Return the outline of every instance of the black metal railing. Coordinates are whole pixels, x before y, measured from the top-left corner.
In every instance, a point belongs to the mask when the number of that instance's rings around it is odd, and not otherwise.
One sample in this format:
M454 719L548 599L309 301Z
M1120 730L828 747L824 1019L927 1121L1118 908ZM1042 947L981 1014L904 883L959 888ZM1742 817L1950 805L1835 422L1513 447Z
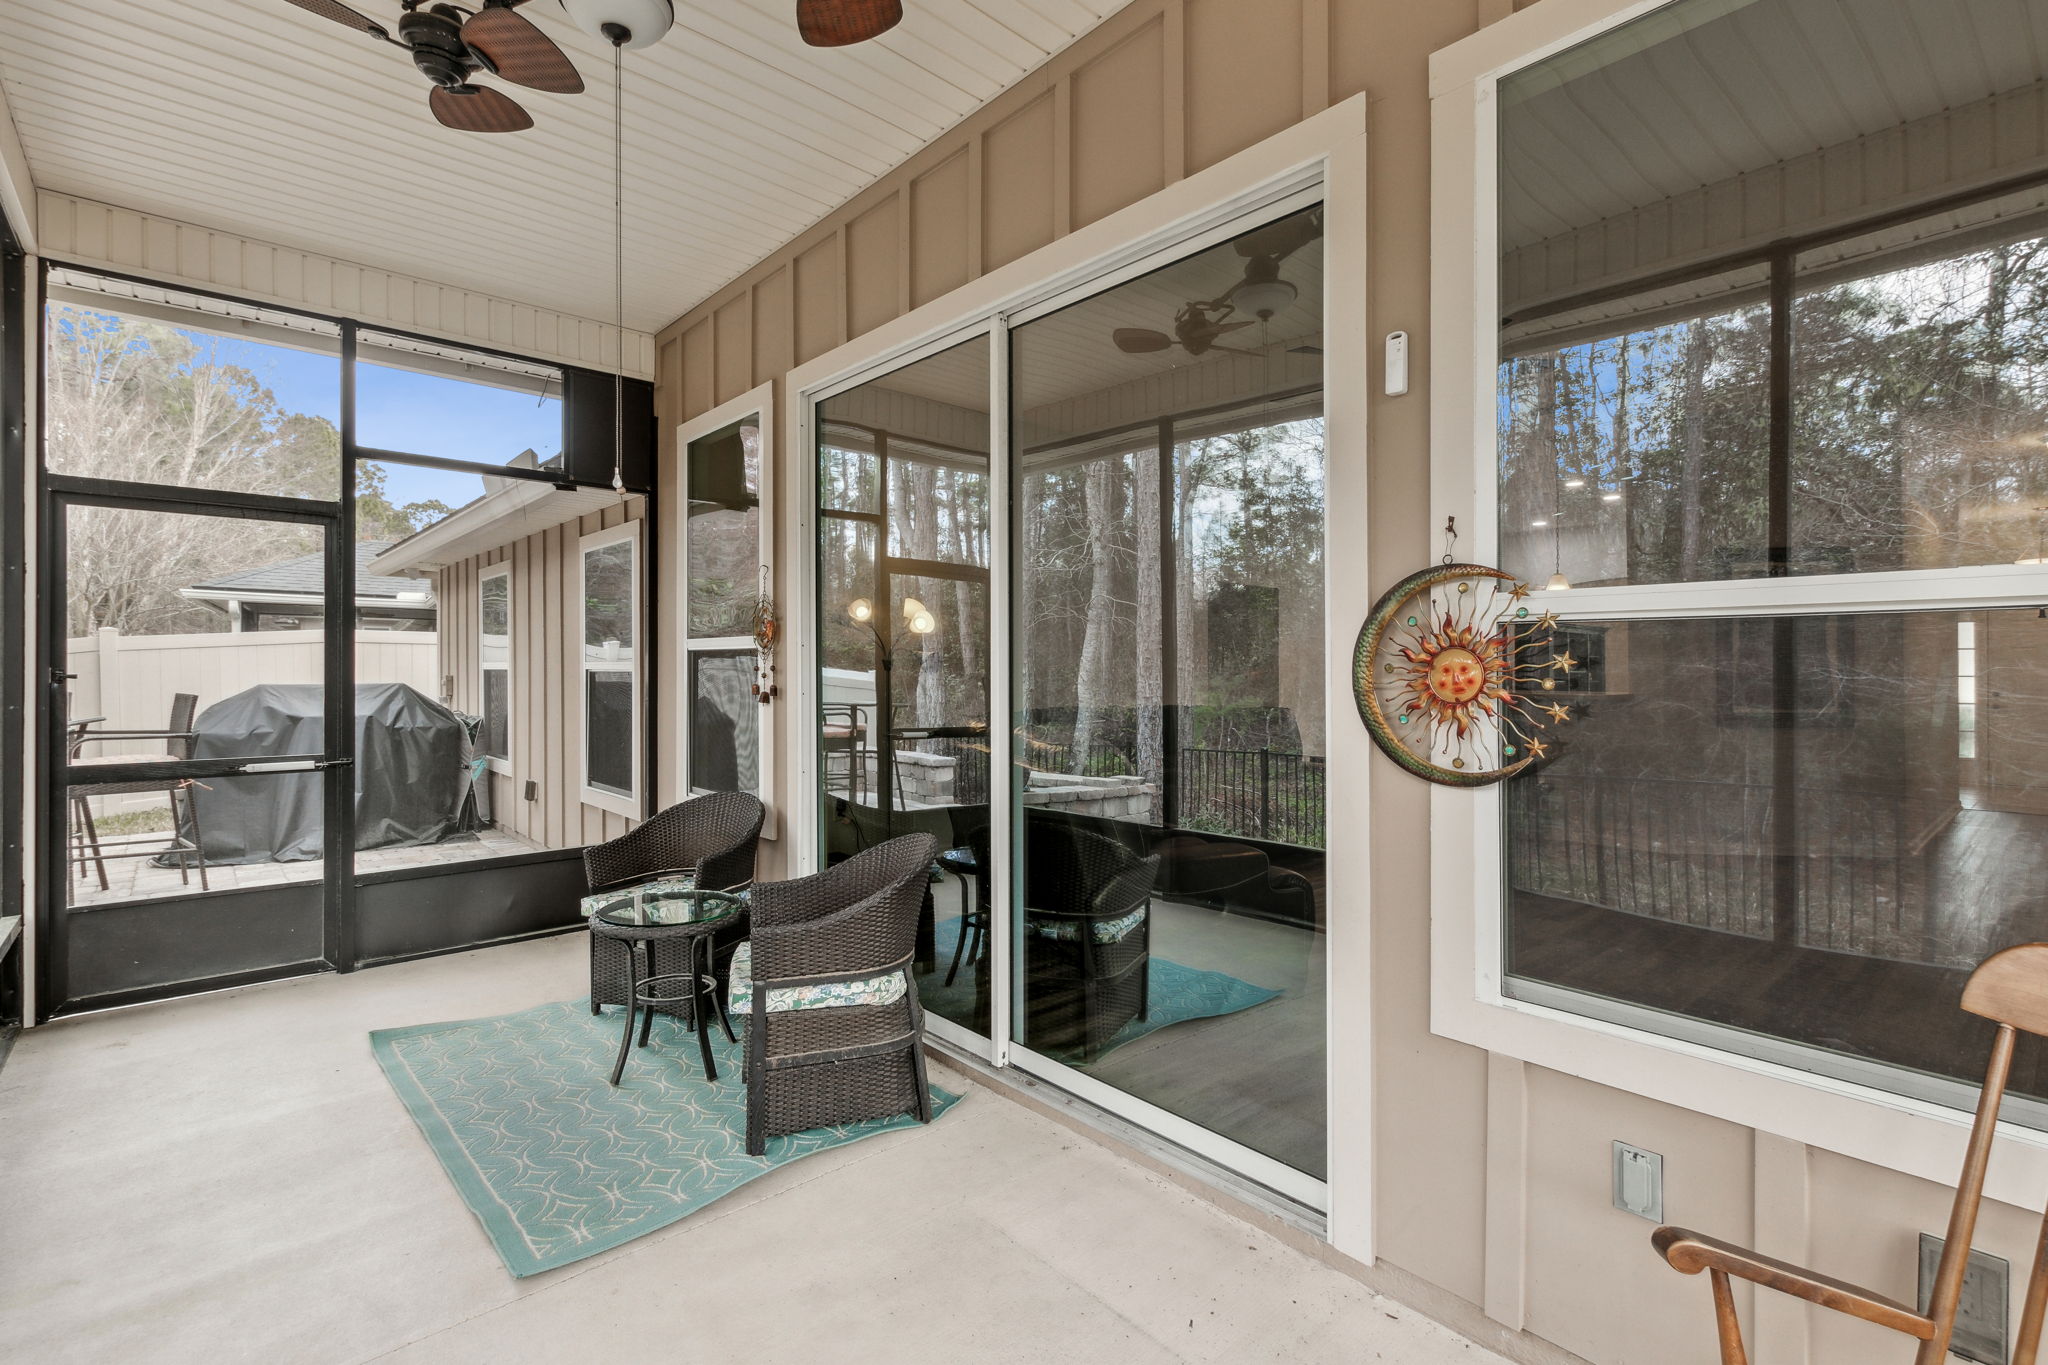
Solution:
M1186 828L1312 848L1326 847L1327 764L1323 756L1269 750L1202 749L1182 749L1177 788L1177 824Z
M1938 868L1931 854L1958 806L1918 793L1799 787L1789 792L1787 809L1771 784L1713 780L1543 774L1512 780L1505 791L1510 876L1513 890L1734 934L1785 940L1804 947L1930 963L1975 950L1946 942L1937 917Z

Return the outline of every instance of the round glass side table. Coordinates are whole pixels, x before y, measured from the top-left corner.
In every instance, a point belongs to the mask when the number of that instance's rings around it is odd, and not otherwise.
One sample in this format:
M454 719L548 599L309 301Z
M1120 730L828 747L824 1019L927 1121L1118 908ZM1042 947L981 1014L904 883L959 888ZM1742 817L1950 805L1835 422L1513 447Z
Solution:
M636 1022L642 1048L648 1043L656 1010L688 1001L707 1081L718 1079L709 1038L710 1013L715 1009L729 1041L734 1038L723 1000L719 999L712 959L712 935L746 914L746 900L730 892L700 889L678 889L652 893L624 891L591 914L591 933L621 941L627 950L630 981L624 1029L610 1084L618 1086L632 1048ZM643 975L643 963L651 962L651 945L657 942L682 942L689 969L682 973Z

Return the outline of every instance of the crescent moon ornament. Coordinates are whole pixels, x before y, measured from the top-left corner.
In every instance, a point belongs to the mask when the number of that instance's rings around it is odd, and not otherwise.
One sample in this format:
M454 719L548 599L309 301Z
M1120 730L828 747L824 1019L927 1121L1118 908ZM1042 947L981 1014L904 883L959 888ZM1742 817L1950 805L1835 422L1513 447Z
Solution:
M1354 655L1354 691L1361 716L1380 749L1412 774L1443 785L1478 788L1511 777L1551 751L1541 732L1569 720L1568 708L1553 703L1541 709L1532 694L1555 691L1577 661L1554 645L1555 614L1533 611L1525 602L1530 587L1499 569L1446 561L1403 578L1380 598L1360 633Z

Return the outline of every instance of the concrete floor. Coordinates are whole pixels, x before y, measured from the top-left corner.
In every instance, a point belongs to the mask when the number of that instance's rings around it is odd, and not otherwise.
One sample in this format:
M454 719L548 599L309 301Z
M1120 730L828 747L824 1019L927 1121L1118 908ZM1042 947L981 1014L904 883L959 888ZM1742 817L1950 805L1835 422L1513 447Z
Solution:
M834 1150L771 1174L682 1222L601 1256L523 1282L510 1279L371 1058L369 1029L505 1012L577 994L587 965L581 937L567 936L335 977L325 977L86 1018L25 1034L0 1074L0 1357L37 1362L557 1362L588 1359L1085 1362L1258 1361L1489 1365L1502 1359L1307 1257L1090 1140L947 1071L938 1078L966 1099L936 1125Z

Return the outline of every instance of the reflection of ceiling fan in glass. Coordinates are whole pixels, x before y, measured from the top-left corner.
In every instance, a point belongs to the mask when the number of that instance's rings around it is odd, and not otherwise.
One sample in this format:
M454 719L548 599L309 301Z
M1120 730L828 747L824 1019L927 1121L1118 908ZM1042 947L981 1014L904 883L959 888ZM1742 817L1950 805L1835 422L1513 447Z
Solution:
M1132 354L1157 352L1177 346L1193 357L1216 351L1255 355L1263 353L1221 343L1220 338L1257 323L1266 322L1297 299L1298 289L1279 274L1282 260L1322 235L1322 211L1316 208L1244 234L1232 242L1239 256L1246 260L1245 274L1217 299L1188 301L1176 314L1173 335L1149 328L1116 328L1111 336L1119 350Z

